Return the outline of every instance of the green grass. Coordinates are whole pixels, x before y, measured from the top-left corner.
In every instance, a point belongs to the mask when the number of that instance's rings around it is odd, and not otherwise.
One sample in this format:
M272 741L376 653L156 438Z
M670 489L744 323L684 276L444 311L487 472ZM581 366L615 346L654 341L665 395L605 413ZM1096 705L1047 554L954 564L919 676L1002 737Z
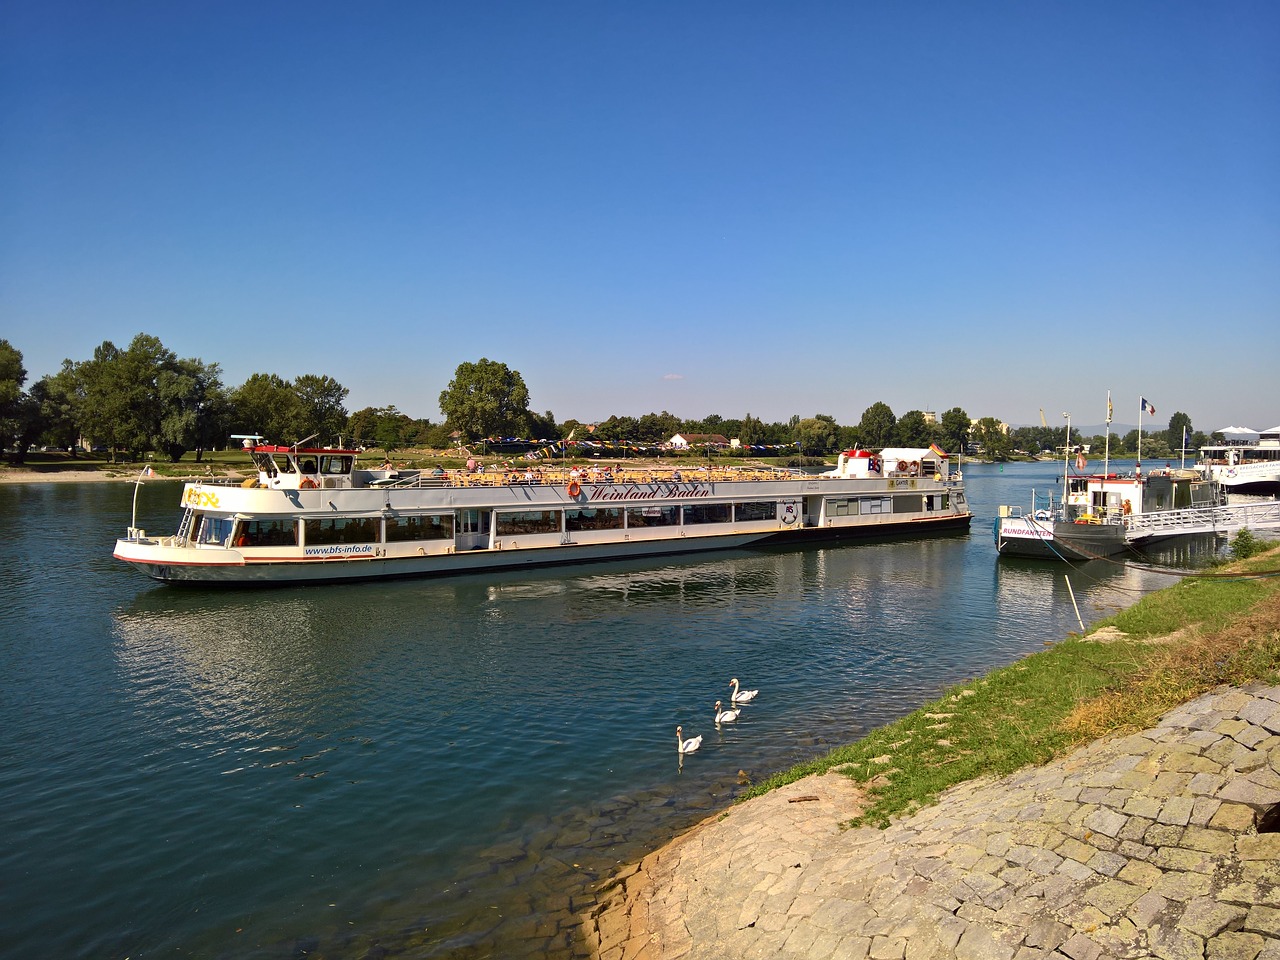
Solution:
M1279 548L1220 573L1184 581L1098 623L1088 637L1072 638L978 680L956 686L903 719L876 730L863 739L756 784L738 799L745 800L807 775L835 770L865 786L869 807L851 825L887 825L894 816L909 813L931 803L948 787L979 777L1001 777L1029 764L1043 764L1084 741L1148 725L1164 712L1220 684L1280 681L1280 576L1243 579L1242 574L1273 569L1280 560ZM1127 635L1101 643L1091 638L1108 626Z

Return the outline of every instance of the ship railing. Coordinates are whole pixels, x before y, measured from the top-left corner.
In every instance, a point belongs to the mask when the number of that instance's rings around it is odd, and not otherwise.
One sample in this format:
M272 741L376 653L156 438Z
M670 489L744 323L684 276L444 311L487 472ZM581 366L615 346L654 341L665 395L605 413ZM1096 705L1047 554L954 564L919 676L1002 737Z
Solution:
M1149 513L1125 518L1126 529L1135 532L1156 531L1194 526L1213 527L1280 527L1280 500L1258 503L1195 507Z
M370 485L382 488L539 486L567 486L574 481L580 484L634 484L682 482L722 482L809 479L813 476L795 468L761 467L626 468L606 472L602 471L580 470L576 476L566 469L543 470L528 478L523 471L473 473L462 471L449 471L443 475L415 472L398 477L389 477L372 481Z
M529 478L520 470L473 473L461 470L446 471L443 475L411 470L400 476L380 478L369 482L370 486L385 489L456 487L551 486L567 487L573 481L581 485L716 482L752 482L802 479L811 480L821 478L798 468L759 465L735 467L678 467L624 468L608 471L580 469L576 475L566 468L542 469ZM943 478L943 486L960 487L963 481L957 473ZM886 476L886 482L901 478Z

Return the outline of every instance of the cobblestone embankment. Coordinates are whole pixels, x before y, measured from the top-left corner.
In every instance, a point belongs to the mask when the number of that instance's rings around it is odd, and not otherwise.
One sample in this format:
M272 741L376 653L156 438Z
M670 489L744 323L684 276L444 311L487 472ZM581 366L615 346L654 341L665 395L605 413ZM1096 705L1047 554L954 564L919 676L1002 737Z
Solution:
M885 829L839 827L856 813L861 795L851 780L834 773L789 785L705 822L613 879L585 926L601 960L688 960L765 957L994 960L1134 958L1280 960L1280 833L1270 832L1280 804L1280 686L1218 690L1168 713L1155 728L1123 738L1096 742L1050 764L1001 779L969 782L946 791L938 803Z

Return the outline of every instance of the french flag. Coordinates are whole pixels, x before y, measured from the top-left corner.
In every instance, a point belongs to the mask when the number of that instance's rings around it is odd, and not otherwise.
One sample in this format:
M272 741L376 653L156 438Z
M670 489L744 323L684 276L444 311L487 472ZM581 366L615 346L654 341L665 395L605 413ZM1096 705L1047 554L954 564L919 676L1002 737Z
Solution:
M1156 411L1154 406L1148 402L1145 398L1141 398L1141 402L1142 410L1149 415L1155 415Z

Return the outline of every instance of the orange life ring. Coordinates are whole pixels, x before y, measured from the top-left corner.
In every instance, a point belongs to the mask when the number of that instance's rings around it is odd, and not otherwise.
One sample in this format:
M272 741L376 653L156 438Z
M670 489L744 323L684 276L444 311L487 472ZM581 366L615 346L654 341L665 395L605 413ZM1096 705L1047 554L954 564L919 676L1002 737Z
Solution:
M317 488L318 486L317 482L312 477L304 477L300 484L300 488Z
M905 472L907 468L907 464L905 460L899 460L897 463L897 470L900 472Z
M567 486L567 493L571 498L575 498L581 493L581 487L577 480L571 480Z

